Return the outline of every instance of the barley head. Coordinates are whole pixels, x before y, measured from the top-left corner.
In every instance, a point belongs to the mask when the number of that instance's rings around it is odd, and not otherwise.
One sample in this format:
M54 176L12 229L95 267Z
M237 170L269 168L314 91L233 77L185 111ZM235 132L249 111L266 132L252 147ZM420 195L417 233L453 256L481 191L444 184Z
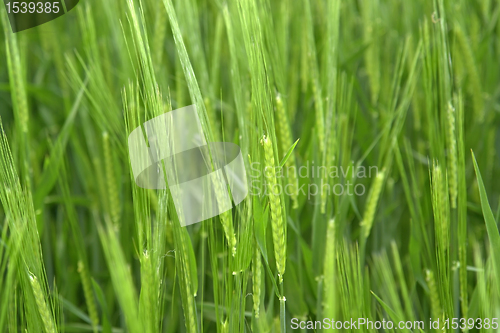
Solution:
M94 298L93 291L89 274L85 266L81 260L78 263L78 272L80 276L82 283L84 295L86 301L89 314L94 330L98 327L99 323L99 319L97 309Z
M255 315L256 318L259 318L260 312L260 307L261 285L261 274L262 264L261 260L259 247L256 241L255 246L254 254L252 260L252 273L253 295L253 303Z
M280 140L281 144L281 149L282 153L286 153L293 143L292 138L288 117L280 93L276 97L276 108L280 131L281 136ZM298 208L298 183L297 176L295 170L292 172L287 172L288 177L287 181L292 190L291 191L291 197L293 204L292 208ZM295 158L292 153L287 160L286 165L292 167L296 167Z
M326 242L324 265L325 310L325 317L333 318L335 314L335 270L335 226L335 220L331 219L328 223L327 229Z
M362 231L362 236L364 240L369 236L372 226L375 215L377 204L385 177L385 171L383 170L379 173L378 173L370 190L369 196L368 197L364 215L363 220L361 223Z
M456 208L456 204L458 195L457 165L457 153L455 131L455 109L450 102L447 109L447 116L448 120L447 124L448 152L448 176L449 188L451 203L452 208Z
M319 83L313 81L313 93L315 102L316 122L316 131L318 136L319 148L320 152L323 153L325 148L325 124L323 107L323 103L321 94L321 90L319 88Z
M439 318L441 317L443 313L440 302L438 292L434 275L432 271L428 269L427 268L425 278L429 289L431 305L432 316L435 318Z
M435 163L433 168L432 177L432 195L433 207L435 222L435 228L437 240L440 245L441 249L445 250L448 248L449 240L449 225L447 205L447 197L445 188L446 180L444 176L440 164Z
M120 205L116 180L116 175L113 167L114 163L112 150L110 146L109 137L108 133L104 131L103 136L103 149L105 161L106 175L106 182L108 195L109 215L114 227L117 231L119 226L118 224L120 216Z
M284 226L281 204L280 195L275 192L277 181L275 171L275 167L274 152L271 140L264 135L264 136L260 143L264 146L265 160L265 172L271 211L271 218L274 248L277 268L280 278L281 283L285 271L286 257L285 224Z
M38 279L34 274L30 274L29 278L33 291L40 315L42 319L46 333L55 333L56 331L54 321L51 313L45 299L45 296Z

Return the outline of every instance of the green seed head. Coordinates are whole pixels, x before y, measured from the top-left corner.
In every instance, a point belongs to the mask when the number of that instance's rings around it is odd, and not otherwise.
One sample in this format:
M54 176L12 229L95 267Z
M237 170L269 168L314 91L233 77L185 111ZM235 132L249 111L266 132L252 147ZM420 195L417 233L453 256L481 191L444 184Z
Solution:
M260 143L264 146L265 160L265 172L271 211L271 219L275 254L278 273L281 281L285 270L286 256L285 226L283 220L280 195L275 193L277 182L275 171L274 152L271 140L264 135Z

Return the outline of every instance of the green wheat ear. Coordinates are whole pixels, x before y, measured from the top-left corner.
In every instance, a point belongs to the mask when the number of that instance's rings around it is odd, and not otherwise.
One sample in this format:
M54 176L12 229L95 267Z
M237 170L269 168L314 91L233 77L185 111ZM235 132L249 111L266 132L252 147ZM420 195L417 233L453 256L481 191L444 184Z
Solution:
M372 227L377 205L381 191L385 176L385 170L383 170L379 173L378 173L370 190L369 196L368 197L364 215L363 219L361 223L362 233L362 239L365 240L369 235Z
M253 288L252 286L253 296L253 303L255 315L256 318L259 318L260 312L260 307L261 285L261 274L262 266L260 250L256 241L255 246L254 254L252 260L252 280Z
M482 123L485 117L485 114L483 108L481 81L479 74L473 54L472 48L460 25L457 26L455 30L458 44L462 52L463 58L465 62L465 66L470 78L469 77L468 84L468 89L470 90L472 99L473 107L475 118L478 122Z
M196 297L196 289L193 294L192 287L192 279L189 260L188 255L188 250L186 246L189 241L186 239L190 236L185 229L181 229L179 226L175 226L175 231L177 235L176 242L180 247L181 253L175 255L180 257L180 271L182 284L184 288L186 301L184 307L184 311L188 313L186 313L186 320L185 325L187 332L192 333L197 332L196 317L196 311L194 307L194 301L192 297Z
M336 260L335 243L335 220L331 219L328 223L327 229L326 242L325 252L324 269L324 281L325 299L324 303L325 313L325 317L332 318L335 316L335 305L336 300L335 287L335 264Z
M448 154L448 176L449 188L451 203L452 208L456 208L458 194L458 190L457 169L457 152L455 130L455 109L449 101L447 111L447 132Z
M438 289L437 288L436 283L433 272L431 270L427 269L425 273L425 277L427 284L429 288L429 291L431 303L431 309L433 317L436 319L441 317L443 313L440 302L439 297Z
M432 199L435 221L435 230L439 249L446 251L449 245L449 230L450 226L448 210L448 204L446 186L447 181L440 165L435 161L432 172L431 189Z
M281 149L282 153L286 153L293 143L292 140L292 136L290 128L290 125L283 101L279 93L276 97L276 110L278 118L281 137L280 139L281 145ZM288 184L291 186L292 190L290 195L293 203L292 209L298 208L298 181L296 171L296 166L295 157L293 152L289 157L286 163L286 167L291 167L293 170L293 172L287 172L288 179Z
M103 135L103 150L105 163L106 177L107 193L108 195L109 215L115 229L115 230L119 230L120 206L119 197L116 179L116 173L113 166L114 164L114 155L111 146L108 133L104 131Z
M42 319L46 333L56 333L55 325L53 319L52 315L47 304L40 284L38 278L34 274L30 274L29 278L33 291L40 315Z
M82 283L84 295L86 301L89 314L94 330L96 330L99 324L99 319L96 305L94 299L93 291L91 282L88 271L85 266L80 259L78 262L78 272L80 275Z
M321 90L319 89L319 85L316 81L312 83L313 90L313 94L315 102L315 106L316 118L315 116L316 129L318 136L319 149L322 154L325 150L325 125L323 105L322 94Z
M274 192L277 187L277 183L275 171L275 163L273 147L270 138L268 138L264 135L260 143L264 146L265 160L265 173L268 193L271 211L271 220L273 239L274 249L276 260L276 265L280 279L280 283L282 281L286 263L286 246L284 226L281 204L280 195Z

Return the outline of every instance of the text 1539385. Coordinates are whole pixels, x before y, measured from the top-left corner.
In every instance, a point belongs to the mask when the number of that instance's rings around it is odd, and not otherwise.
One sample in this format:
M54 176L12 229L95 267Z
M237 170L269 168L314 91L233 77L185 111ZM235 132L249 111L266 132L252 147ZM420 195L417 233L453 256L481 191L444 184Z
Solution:
M60 9L59 2L8 2L6 5L7 11L9 14L12 13L40 13L38 14L44 13L48 14L49 13L59 13Z

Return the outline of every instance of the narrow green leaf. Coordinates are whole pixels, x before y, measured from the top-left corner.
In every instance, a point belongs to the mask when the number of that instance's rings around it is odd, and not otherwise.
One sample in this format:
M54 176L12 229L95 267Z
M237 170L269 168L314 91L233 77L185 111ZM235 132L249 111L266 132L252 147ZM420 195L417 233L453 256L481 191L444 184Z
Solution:
M495 269L497 281L497 285L500 285L500 235L496 224L495 219L490 206L488 200L486 192L479 168L474 154L472 150L471 151L479 189L481 205L486 225L488 235L492 249L491 254L493 258Z
M109 318L110 318L108 307L105 298L104 294L101 288L97 282L91 277L93 288L99 303L101 307L102 315L102 332L107 333L111 333L112 329Z
M285 156L283 158L279 165L280 168L282 168L285 164L289 158L300 139L300 138L295 141L295 142L289 149Z
M196 262L196 256L195 256L193 247L191 239L188 232L187 232L186 228L182 228L182 232L186 233L184 239L186 243L187 254L188 256L191 280L193 290L191 290L195 293L197 293L198 289L198 278Z

